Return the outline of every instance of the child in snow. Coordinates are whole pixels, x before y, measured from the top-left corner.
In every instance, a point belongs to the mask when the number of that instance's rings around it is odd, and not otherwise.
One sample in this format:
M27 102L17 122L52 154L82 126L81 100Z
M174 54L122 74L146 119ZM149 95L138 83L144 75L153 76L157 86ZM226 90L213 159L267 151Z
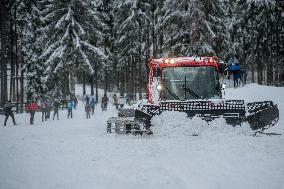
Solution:
M85 110L87 119L89 119L90 118L91 106L89 103L86 103Z
M69 120L69 117L73 118L72 110L73 110L74 105L72 100L70 99L67 103L68 117Z
M92 111L92 115L94 115L94 110L96 105L96 101L93 97L90 103Z

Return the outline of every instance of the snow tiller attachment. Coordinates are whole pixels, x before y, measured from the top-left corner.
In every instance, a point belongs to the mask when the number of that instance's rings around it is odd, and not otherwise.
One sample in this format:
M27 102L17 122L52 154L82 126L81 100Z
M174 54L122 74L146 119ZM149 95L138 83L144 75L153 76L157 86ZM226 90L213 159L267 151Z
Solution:
M118 125L125 125L120 127L121 130L126 130L122 133L130 133L137 134L146 131L151 134L150 126L152 117L160 114L165 111L177 111L187 113L188 117L197 116L208 122L220 117L224 118L228 124L234 126L239 125L244 122L248 122L253 130L264 130L276 124L279 118L279 111L276 105L271 101L245 103L244 100L227 100L223 98L223 94L225 87L221 82L221 77L228 65L220 63L215 57L180 57L171 59L165 58L155 59L151 59L149 63L149 77L147 88L147 102L143 101L134 108L136 109L120 110L119 118L110 118L108 123L112 122ZM131 118L131 122L127 121Z
M192 117L196 116L208 122L221 117L225 119L227 124L234 126L239 125L244 122L248 122L253 130L263 130L273 126L278 122L279 116L279 112L277 106L270 101L249 103L245 105L244 100L216 100L212 101L208 100L192 100L188 101L161 101L159 106L151 105L143 105L135 110L135 118L136 122L139 122L144 124L146 128L151 126L151 118L156 115L158 115L165 111L174 111L183 112L187 113L188 117Z

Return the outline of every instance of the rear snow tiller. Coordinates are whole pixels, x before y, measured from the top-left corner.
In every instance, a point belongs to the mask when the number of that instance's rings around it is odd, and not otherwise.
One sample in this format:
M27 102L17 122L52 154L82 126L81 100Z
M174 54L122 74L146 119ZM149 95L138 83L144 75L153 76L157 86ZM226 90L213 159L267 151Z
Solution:
M225 85L220 82L221 75L227 67L226 65L218 62L215 57L180 57L170 59L166 58L156 59L151 59L149 63L149 77L147 88L147 101L141 101L135 109L125 109L119 110L119 114L118 118L110 118L108 121L108 131L110 132L113 127L116 133L125 134L130 133L135 134L152 133L150 129L152 117L160 114L165 111L175 111L187 113L188 117L192 117L197 116L204 120L209 122L217 118L223 117L229 125L235 126L247 121L253 130L264 130L276 124L279 118L279 111L276 105L271 101L255 102L245 104L244 100L225 100L222 96Z

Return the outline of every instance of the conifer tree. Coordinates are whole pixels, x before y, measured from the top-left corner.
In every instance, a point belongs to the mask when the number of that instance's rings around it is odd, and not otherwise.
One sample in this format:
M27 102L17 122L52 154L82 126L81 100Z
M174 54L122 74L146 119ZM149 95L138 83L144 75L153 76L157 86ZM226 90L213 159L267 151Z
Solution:
M165 34L164 41L164 47L165 51L174 51L176 54L191 55L195 54L200 55L206 55L218 53L220 51L219 46L221 44L224 37L224 26L222 25L223 19L223 15L224 11L221 6L221 2L218 0L209 0L211 1L203 0L166 0L164 4L163 11L164 12L163 17L161 20L161 24L164 28Z
M21 20L17 24L19 32L18 37L19 35L19 42L21 53L21 62L25 62L25 67L22 67L22 71L26 71L26 91L28 99L39 96L45 93L46 87L43 82L43 77L44 67L42 62L38 61L38 57L39 57L42 51L42 45L43 43L40 30L39 29L41 25L40 20L40 10L39 12L40 4L36 1L31 2L26 0L21 2L20 0L17 8L18 20Z
M49 87L54 86L54 80L60 73L67 72L69 73L69 92L74 92L74 85L73 80L76 69L80 66L91 73L94 72L93 62L105 59L106 57L104 53L97 45L102 38L102 29L104 25L99 13L96 9L96 1L86 0L50 0L45 2L42 19L43 25L42 31L46 41L46 45L44 47L43 53L40 57L40 60L44 61L46 67L45 75L46 73L45 81L49 83Z

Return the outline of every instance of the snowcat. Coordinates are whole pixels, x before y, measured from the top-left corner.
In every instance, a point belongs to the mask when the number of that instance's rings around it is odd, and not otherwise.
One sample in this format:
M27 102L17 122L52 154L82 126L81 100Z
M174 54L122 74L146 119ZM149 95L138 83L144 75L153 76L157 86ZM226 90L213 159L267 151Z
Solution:
M222 74L228 67L227 65L218 61L216 57L179 57L177 58L170 58L150 59L148 64L149 68L149 72L146 96L147 100L142 100L135 105L129 108L119 109L118 113L118 117L112 117L107 120L107 132L114 132L120 134L152 134L151 128L151 120L153 116L158 115L165 111L174 111L185 112L190 118L197 116L208 122L220 117L224 118L227 124L233 126L240 125L244 122L248 122L251 128L260 132L275 125L279 119L279 111L277 106L272 101L268 101L245 103L245 100L223 99L225 84L221 82Z

